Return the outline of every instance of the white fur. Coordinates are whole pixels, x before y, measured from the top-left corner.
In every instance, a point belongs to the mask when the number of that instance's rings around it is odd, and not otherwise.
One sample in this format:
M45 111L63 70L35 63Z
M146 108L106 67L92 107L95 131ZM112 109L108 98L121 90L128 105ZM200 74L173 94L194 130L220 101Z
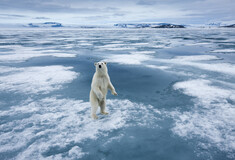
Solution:
M96 112L98 108L99 105L101 114L105 114L105 115L109 114L105 111L106 103L106 97L108 89L110 89L112 94L114 95L118 95L117 94L110 80L110 78L108 74L107 63L105 62L97 62L96 64L95 62L96 70L96 71L93 77L91 85L90 97L91 109L91 116L93 119L97 119ZM101 68L99 67L100 65L101 67Z

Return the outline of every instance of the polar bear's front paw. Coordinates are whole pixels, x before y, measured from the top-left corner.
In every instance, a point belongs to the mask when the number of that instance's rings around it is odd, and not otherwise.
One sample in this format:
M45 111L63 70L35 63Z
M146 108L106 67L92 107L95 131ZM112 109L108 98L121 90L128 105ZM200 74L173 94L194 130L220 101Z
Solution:
M114 96L118 95L116 92L116 91L112 91L112 95L116 95Z
M94 119L98 119L98 116L96 114L92 114L91 117Z
M101 112L101 114L106 115L110 114L107 112Z

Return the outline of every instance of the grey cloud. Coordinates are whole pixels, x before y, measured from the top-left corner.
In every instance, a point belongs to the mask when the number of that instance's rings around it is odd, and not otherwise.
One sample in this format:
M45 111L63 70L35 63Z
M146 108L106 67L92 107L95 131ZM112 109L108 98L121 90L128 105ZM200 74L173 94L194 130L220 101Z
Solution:
M157 3L157 2L153 0L149 0L145 1L147 0L143 1L145 0L141 0L137 2L137 5L152 5Z
M101 19L99 20L103 19L106 19L110 17L108 16L90 16L86 17L83 17L89 20L94 20Z
M111 0L85 0L37 0L0 0L0 13L16 13L14 14L0 14L0 18L4 20L8 18L11 19L16 18L14 19L24 18L24 14L25 15L32 11L34 15L34 19L47 19L47 16L53 19L59 17L61 21L65 21L70 18L70 19L75 17L84 19L85 23L87 18L87 20L94 20L98 21L102 24L107 19L111 22L118 20L125 19L125 21L145 21L149 20L158 21L169 20L169 19L175 22L183 22L190 23L190 21L195 22L200 22L204 23L205 21L214 20L234 20L235 11L233 6L235 6L235 1L231 0ZM66 19L62 16L67 13Z
M121 17L127 15L123 13L114 13L113 16L117 17Z
M49 19L51 18L43 17L36 17L33 19L46 19L44 20Z
M8 14L0 14L1 17L12 18L17 18L28 17L24 15Z
M0 7L2 10L6 10L8 9L12 10L12 9L20 11L31 10L29 11L46 12L56 12L75 13L85 13L98 12L101 10L97 8L74 8L68 3L62 2L64 3L55 3L55 1L53 1L47 0L49 1L42 0L34 1L36 0L29 1L25 0L17 1L11 0L7 0L5 1L0 1Z
M190 3L198 1L206 1L204 0L140 0L135 4L140 5L167 5L172 4L176 5L181 4Z
M108 11L118 11L119 9L120 8L112 7L107 7L103 10Z

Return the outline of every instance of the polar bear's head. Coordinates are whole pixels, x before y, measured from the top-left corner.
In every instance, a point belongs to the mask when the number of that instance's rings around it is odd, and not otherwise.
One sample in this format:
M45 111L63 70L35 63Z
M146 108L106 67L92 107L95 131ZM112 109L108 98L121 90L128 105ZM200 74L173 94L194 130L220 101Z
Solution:
M107 63L102 61L98 62L95 62L94 64L96 67L96 72L100 73L101 74L106 74L107 72Z

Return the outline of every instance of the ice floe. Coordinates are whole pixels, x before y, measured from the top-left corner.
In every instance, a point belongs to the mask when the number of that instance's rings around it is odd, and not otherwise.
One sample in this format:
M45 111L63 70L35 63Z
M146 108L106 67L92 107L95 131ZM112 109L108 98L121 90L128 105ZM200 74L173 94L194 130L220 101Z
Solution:
M157 52L155 51L132 51L129 53L134 54L153 54Z
M11 91L21 92L26 93L47 93L54 90L61 88L64 83L69 83L79 75L80 74L73 71L72 72L73 67L66 67L57 65L55 66L33 67L18 68L4 67L5 73L10 72L9 74L5 74L1 76L0 77L0 90L8 92Z
M188 111L181 112L179 111L175 111L171 112L171 116L175 119L175 125L172 129L173 132L178 135L187 139L196 138L200 138L199 142L205 146L205 145L210 148L212 146L217 148L222 151L228 152L228 157L235 157L234 150L235 152L235 138L234 134L235 120L235 108L233 103L235 102L235 89L226 89L213 85L212 81L201 79L193 80L178 82L174 85L174 89L180 90L185 94L194 97L195 105Z
M145 65L145 66L151 68L164 70L169 69L171 68L168 66L164 66L150 65Z
M214 50L210 52L217 53L235 53L235 49L217 49L219 50Z
M149 55L139 54L116 54L118 55L114 54L116 55L111 55L107 57L104 61L115 63L124 64L134 65L138 65L142 64L143 61L146 61L151 59L153 57Z
M84 141L88 139L93 140L98 139L101 135L106 136L111 132L131 125L136 126L142 125L152 127L158 127L153 123L156 118L154 115L153 107L149 105L146 106L142 104L134 103L128 100L108 100L106 105L111 115L105 116L97 120L92 120L90 117L90 105L88 102L84 102L80 100L68 99L61 99L54 97L49 97L40 100L34 101L30 99L16 106L12 106L9 110L0 112L0 118L5 117L3 122L0 125L0 130L1 134L0 141L0 154L4 157L5 154L10 154L14 153L14 159L63 159L80 158L87 154L87 153L83 151ZM132 124L128 122L132 120Z
M61 57L76 57L76 54L68 53L62 53L55 50L54 53L52 49L46 50L40 50L41 48L24 47L20 46L14 46L10 47L13 51L10 52L10 54L1 54L0 57L0 62L22 62L31 58L46 56Z
M221 59L216 56L210 55L193 55L191 56L177 56L173 59L176 61L176 60L179 61L202 61L213 60L217 60Z
M217 72L225 74L235 75L235 65L228 63L223 63L213 62L215 63L201 62L204 61L215 60L219 60L219 58L215 56L207 55L201 55L199 56L178 56L174 58L170 59L157 59L156 61L164 63L179 65L189 66L197 68L204 70L210 71Z

